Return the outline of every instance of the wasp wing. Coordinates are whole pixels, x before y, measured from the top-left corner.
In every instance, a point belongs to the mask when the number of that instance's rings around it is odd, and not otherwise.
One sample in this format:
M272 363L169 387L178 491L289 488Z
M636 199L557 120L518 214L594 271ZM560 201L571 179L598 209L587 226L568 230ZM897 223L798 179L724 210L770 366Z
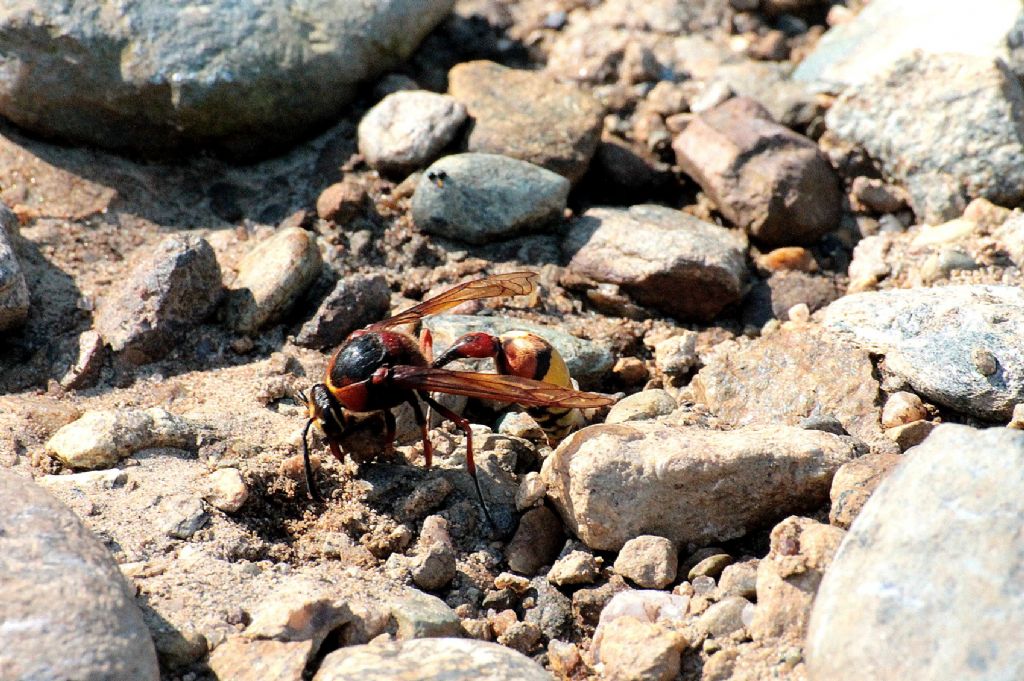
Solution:
M411 389L432 391L514 403L529 406L548 406L568 408L593 408L611 404L614 400L607 396L595 393L585 392L523 377L448 370L439 368L410 366L396 366L390 374L394 384Z
M375 331L415 322L426 316L436 314L452 308L466 301L485 298L528 294L534 290L534 280L538 276L536 272L523 271L492 275L460 284L435 297L386 319L368 326L366 330Z

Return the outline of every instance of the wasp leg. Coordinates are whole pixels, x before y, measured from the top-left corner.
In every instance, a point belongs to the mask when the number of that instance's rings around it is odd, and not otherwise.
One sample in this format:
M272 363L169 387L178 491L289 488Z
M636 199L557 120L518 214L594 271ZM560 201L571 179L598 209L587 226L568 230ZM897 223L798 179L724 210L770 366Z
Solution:
M433 361L433 343L432 334L429 329L424 326L421 330L419 341L420 349L429 364Z
M460 337L439 357L431 363L434 368L442 367L458 359L475 358L495 358L501 351L501 343L497 337L485 332L470 332Z
M308 433L314 419L309 419L303 431L303 458L305 478L308 492L313 500L317 502L324 501L315 483L310 458L308 444Z
M426 468L430 468L432 463L432 445L428 436L428 423L421 407L415 396L410 395L408 402L412 408L416 422L420 428L423 445L424 458Z
M389 456L393 454L396 435L396 421L394 415L389 409L384 409L383 413L385 424L385 455Z
M473 457L472 433L469 421L450 409L439 403L424 392L419 392L420 396L427 404L431 406L443 417L451 421L459 428L464 431L466 438L466 456L467 470L473 480L485 518L492 528L496 527L487 508L479 482Z

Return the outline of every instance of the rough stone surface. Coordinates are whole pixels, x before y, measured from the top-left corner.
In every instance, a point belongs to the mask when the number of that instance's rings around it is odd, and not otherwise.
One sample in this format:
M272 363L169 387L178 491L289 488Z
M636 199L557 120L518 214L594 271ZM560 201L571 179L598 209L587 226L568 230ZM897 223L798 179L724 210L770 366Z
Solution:
M551 564L557 555L563 540L562 528L558 518L549 508L542 506L526 511L521 518L518 529L506 548L506 559L510 568L515 571L527 575L534 575L542 566Z
M331 184L321 192L316 202L316 210L318 217L341 225L345 225L355 218L359 217L366 209L368 194L366 188L356 181L346 178L341 181Z
M456 577L456 556L452 542L448 532L448 523L440 515L425 518L411 568L411 576L417 587L427 590L437 590L449 584Z
M210 655L208 662L218 681L263 681L267 679L301 679L304 671L313 653L313 645L311 641L282 641L234 637L219 645Z
M338 281L334 288L322 302L313 317L302 326L295 340L296 344L321 349L333 348L341 344L350 333L386 316L390 307L390 290L384 276L355 274Z
M12 240L17 233L17 219L12 211L4 204L0 202L0 332L22 325L28 315L30 304L30 294L26 280L17 256L14 250Z
M196 425L159 407L145 410L88 411L79 419L60 428L46 443L47 452L59 459L67 466L78 469L109 468L120 460L142 449L158 447L192 448L196 445Z
M656 534L672 540L680 547L692 544L698 546L742 536L746 531L800 507L812 507L826 499L832 476L839 466L857 456L857 448L849 438L784 426L742 428L729 432L707 431L696 427L670 426L654 422L591 426L569 437L545 462L541 471L551 499L569 528L592 549L618 550L630 539L642 534Z
M579 338L555 326L547 326L501 316L485 316L443 314L426 318L423 325L432 332L435 357L463 334L476 331L486 331L499 336L514 331L526 331L537 335L548 341L562 357L572 377L584 387L599 384L607 375L611 369L615 359L610 346L606 343Z
M817 594L807 641L807 662L810 679L839 681L868 677L881 680L920 677L972 679L1015 678L1024 675L1024 653L1018 643L1024 614L1024 593L1018 588L1024 553L1019 520L1024 510L1024 433L1002 428L980 430L958 425L942 425L886 479L863 509L842 544Z
M683 633L625 615L603 625L603 637L599 651L594 660L606 678L624 681L670 681L676 678L680 670L681 654L688 643Z
M616 573L630 580L642 588L661 589L674 581L678 567L677 549L670 540L660 536L642 535L626 541L618 555L613 566Z
M95 328L114 352L122 353L128 361L139 364L158 359L171 352L189 328L202 321L213 312L223 294L220 268L213 250L206 240L195 236L173 235L163 240L133 267L127 281L114 288L116 293L104 299L97 310Z
M82 5L49 1L8 3L0 14L0 28L6 43L0 78L0 113L20 126L42 134L90 143L101 147L163 155L182 145L206 144L241 156L264 155L308 133L309 129L332 121L356 92L357 82L393 67L413 52L423 37L452 10L452 0L393 0L382 3L312 1L300 9L282 1L256 4L218 0L199 11L187 0L159 4L139 3L122 7L109 3Z
M156 653L140 613L110 554L69 509L31 482L0 469L0 621L0 677L7 679L70 679L96 681L119 678L157 681L159 677Z
M315 237L301 228L292 227L283 229L253 248L239 263L237 275L228 293L227 318L232 328L245 333L253 333L285 313L320 273L321 259Z
M904 379L919 394L934 402L984 419L1006 421L1014 406L1024 399L1024 291L1016 286L966 285L867 292L847 296L833 303L825 310L824 323L828 328L873 352L885 355L887 369Z
M513 681L550 681L550 676L544 669L524 655L501 645L473 640L442 638L425 641L410 641L354 646L339 649L327 656L314 677L314 681L346 681L356 678L368 681Z
M463 630L459 625L459 616L439 598L410 588L404 596L394 599L391 603L391 616L398 625L397 637L402 640L421 638L443 638L447 636L460 636Z
M751 100L734 98L696 117L673 142L677 160L684 171L696 180L729 220L746 230L757 241L772 246L811 243L838 224L842 197L837 176L826 158L814 142L772 121L767 111Z
M599 142L603 112L601 105L588 94L572 86L558 83L545 74L535 72L509 69L493 62L476 61L456 65L449 73L449 93L465 105L472 120L472 127L467 141L468 151L501 154L533 163L559 174L574 182L584 174Z
M884 451L895 451L894 444L883 435L879 422L879 387L874 366L868 353L849 342L811 326L796 329L783 329L750 341L745 340L720 343L704 357L705 365L692 382L695 396L727 424L738 425L780 422L796 426L808 417L831 416L838 420L847 432Z
M546 578L553 584L562 586L593 583L598 577L600 570L600 565L597 558L592 554L584 551L574 550L554 563Z
M411 206L413 219L418 227L426 232L475 244L479 244L537 231L560 219L565 208L570 185L564 177L532 163L492 153L467 153L444 157L429 166L418 182Z
M906 391L897 391L888 397L882 410L881 421L882 427L891 428L927 418L928 412L919 396Z
M957 54L925 55L917 53L896 63L891 70L864 84L844 92L830 109L825 122L837 138L859 145L879 163L885 175L907 186L915 213L932 224L960 216L971 199L982 196L999 205L1016 206L1024 197L1024 128L1018 113L1024 105L1024 89L1006 65L988 58ZM935 139L943 139L943 145L935 145Z
M755 641L783 637L802 642L805 635L813 601L823 575L845 534L842 529L817 522L807 518L789 517L772 529L770 553L759 562L757 576L757 607L749 628Z
M841 466L834 476L830 492L831 506L829 513L829 520L831 524L848 529L874 491L896 465L904 458L900 455L891 453L871 453Z
M671 337L658 343L654 348L655 364L662 372L674 376L684 375L698 363L699 359L696 349L697 333L686 329L683 333Z
M358 126L358 147L370 166L386 173L404 174L430 164L453 139L466 119L466 108L452 97L427 91L400 91L388 95L365 114Z
M99 377L106 354L104 341L98 332L90 329L79 335L77 360L68 369L60 380L61 387L67 390L86 388L94 384Z
M718 579L718 592L724 596L740 596L748 600L756 599L756 585L758 562L757 558L726 566Z
M705 633L712 638L724 638L744 628L743 613L751 604L747 599L739 596L728 596L711 605L705 612L701 614L696 624L698 630Z
M729 305L739 301L747 275L745 258L746 240L742 234L702 221L678 211L654 205L642 205L629 208L591 208L573 222L563 244L570 271L599 281L618 285L640 304L650 306L680 319L709 320Z
M981 0L972 4L970 12L963 12L958 0L874 0L860 10L853 20L832 27L819 41L812 52L799 63L793 74L793 79L835 91L870 80L916 49L929 53L940 53L954 51L984 57L1006 56L1007 41L1021 12L1020 4L1013 0Z

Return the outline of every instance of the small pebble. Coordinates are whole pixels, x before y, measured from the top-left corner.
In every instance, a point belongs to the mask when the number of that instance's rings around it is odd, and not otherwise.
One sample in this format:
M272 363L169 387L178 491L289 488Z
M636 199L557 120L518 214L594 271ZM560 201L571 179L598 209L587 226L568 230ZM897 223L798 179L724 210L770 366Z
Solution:
M758 560L755 559L728 565L724 568L718 581L718 591L723 596L739 596L750 600L756 598L756 585Z
M196 497L188 496L184 497L169 497L161 504L160 513L163 518L163 526L167 535L173 538L187 540L207 523L210 517L206 512L202 500Z
M557 586L563 586L594 583L600 573L600 566L599 559L587 552L574 550L554 563L547 576L548 581Z
M1007 426L1009 428L1024 430L1024 403L1021 403L1014 406L1011 418Z
M498 590L508 589L518 594L525 593L530 587L530 580L521 576L506 572L502 572L494 579L494 585Z
M616 362L612 369L612 373L623 384L627 386L635 386L644 384L649 378L650 374L645 363L640 359L636 357L620 357Z
M237 512L245 503L249 496L249 491L238 469L234 468L222 468L211 473L208 479L209 489L203 498L214 507L227 513Z
M632 581L642 588L662 589L675 580L678 567L677 551L673 543L667 538L650 535L643 535L625 542L613 566L616 573Z
M505 552L506 559L511 570L529 576L536 574L541 567L552 563L560 550L564 536L561 521L553 511L543 505L524 513L514 536L507 546Z
M405 91L389 94L367 112L358 125L358 147L370 166L385 173L402 175L427 165L436 159L444 147L452 141L465 121L467 114L465 106L450 96L426 91Z
M688 330L660 342L655 347L655 364L662 372L670 375L677 376L685 374L697 364L698 358L696 347L698 333Z
M736 631L744 628L743 617L744 610L750 603L747 599L737 596L729 596L720 601L709 606L707 610L700 616L697 626L711 637L722 638Z
M604 422L610 424L652 419L672 413L678 406L674 398L663 389L649 389L626 397L618 401L610 410Z
M524 476L517 491L515 501L517 510L522 511L535 506L541 503L546 493L547 488L539 473L535 471L531 471Z
M818 267L812 253L805 248L797 246L787 246L774 249L756 258L756 265L767 274L778 271L793 270L811 273L817 271Z
M726 567L735 561L729 554L723 553L719 553L704 558L688 571L687 579L691 581L700 576L709 576L713 578L718 578Z
M922 443L931 433L936 428L936 424L930 421L922 420L918 420L913 422L889 428L885 431L886 435L895 441L903 451Z
M789 321L799 324L806 324L810 319L810 309L806 303L798 303L788 309L787 314Z
M928 418L928 412L919 396L906 391L900 391L890 395L887 399L883 408L881 418L881 423L884 428L890 428Z
M319 196L316 203L317 215L321 218L339 224L344 225L363 214L367 201L367 190L360 184L353 181L347 180L329 185Z

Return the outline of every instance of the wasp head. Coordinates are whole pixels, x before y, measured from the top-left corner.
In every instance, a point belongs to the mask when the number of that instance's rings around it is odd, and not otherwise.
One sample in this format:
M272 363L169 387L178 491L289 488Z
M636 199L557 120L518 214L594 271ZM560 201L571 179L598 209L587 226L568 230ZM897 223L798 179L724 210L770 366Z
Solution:
M313 423L317 423L323 432L331 451L340 459L344 457L339 443L345 432L346 415L343 408L325 384L319 383L312 386L308 394L301 391L296 395L306 406L308 419L303 431L303 458L306 481L310 496L317 501L323 500L314 482L308 444L308 432Z

